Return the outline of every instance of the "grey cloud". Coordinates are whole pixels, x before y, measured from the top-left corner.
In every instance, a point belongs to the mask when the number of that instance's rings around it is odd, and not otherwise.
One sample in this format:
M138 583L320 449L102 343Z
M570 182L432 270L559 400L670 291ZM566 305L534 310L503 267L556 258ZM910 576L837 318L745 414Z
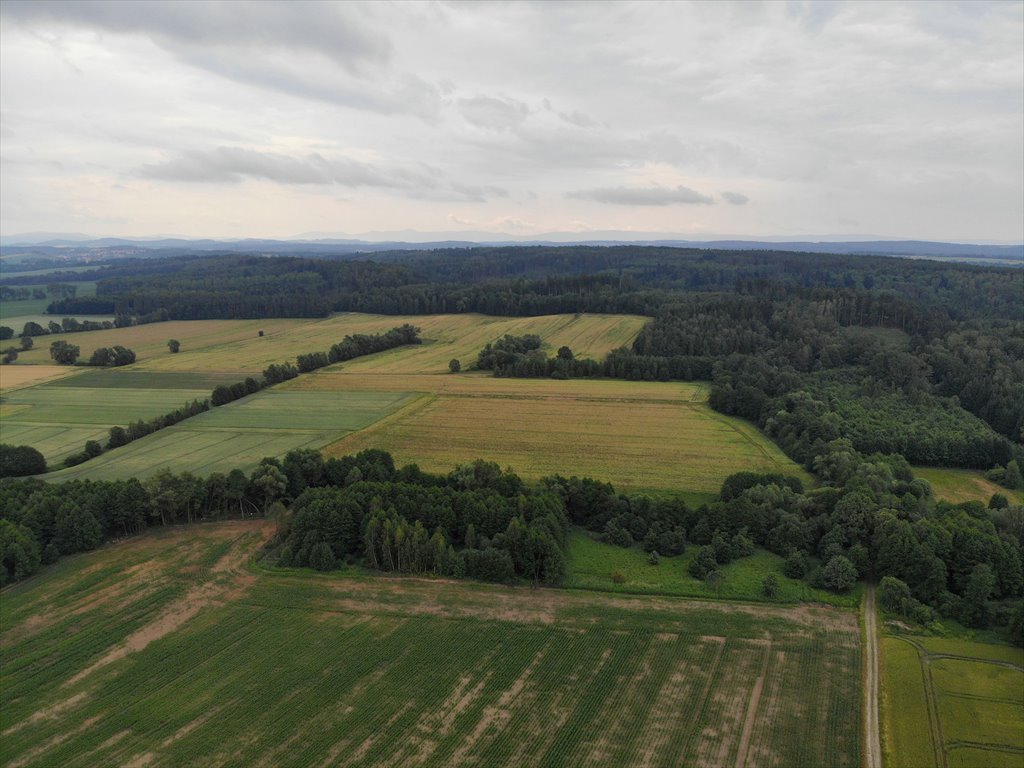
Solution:
M559 112L558 115L563 121L581 128L587 128L595 126L598 123L594 119L579 111L573 111L568 113L563 112Z
M247 179L259 179L287 185L331 185L352 188L380 188L400 191L412 197L482 202L491 197L507 197L507 190L492 186L476 186L446 181L440 171L425 166L417 170L398 168L382 168L347 158L328 159L317 153L297 157L236 147L217 147L212 149L187 151L163 162L142 166L137 172L143 177L168 181L207 183L237 183Z
M491 130L498 131L510 130L520 124L528 116L530 111L526 104L513 99L476 96L475 97L459 99L457 103L459 109L464 118L473 125Z
M732 205L744 205L749 201L749 197L741 193L726 191L722 191L721 194L722 198Z
M393 48L389 40L370 23L368 6L345 3L310 2L268 3L206 2L186 4L156 0L144 2L121 2L78 0L40 0L36 2L2 2L3 18L34 27L80 27L113 33L143 35L187 64L233 81L283 93L381 113L409 113L428 118L435 116L440 106L440 89L413 74L391 72Z
M681 185L674 188L666 188L657 186L645 187L627 187L623 186L602 188L573 192L566 195L571 198L592 200L603 203L634 206L664 206L676 204L700 204L709 205L714 203L713 198Z
M30 24L37 22L67 26L81 26L118 33L145 34L166 48L237 45L249 48L251 53L265 52L267 48L303 51L315 50L356 75L386 63L392 52L390 41L367 23L361 6L296 0L288 3L258 3L216 2L189 3L186 10L179 1L167 0L148 0L144 2L125 2L118 0L6 0L1 6L5 17Z

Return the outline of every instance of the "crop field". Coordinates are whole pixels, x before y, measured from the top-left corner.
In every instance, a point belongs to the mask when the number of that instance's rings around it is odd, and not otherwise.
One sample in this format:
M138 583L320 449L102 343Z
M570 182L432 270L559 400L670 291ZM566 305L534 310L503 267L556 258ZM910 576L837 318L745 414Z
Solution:
M1024 764L1024 650L945 638L883 637L881 715L885 764L898 767L949 766L983 768L987 766L1019 766Z
M8 766L179 765L532 765L859 766L859 637L855 613L826 607L727 606L662 597L634 597L369 576L352 570L323 575L262 568L247 562L269 531L262 522L203 525L145 536L62 562L4 593L0 608L0 640L5 662L0 673L0 762Z
M390 451L401 462L416 462L426 471L445 471L457 463L483 457L512 468L528 479L553 474L589 476L609 481L621 489L682 490L706 494L717 493L727 475L740 470L781 471L807 478L801 469L752 426L716 414L705 404L688 401L623 403L620 399L587 398L577 389L575 397L485 396L442 396L424 399L398 417L333 444L327 452L339 456L372 446ZM563 382L563 393L572 392L577 382Z
M209 396L209 390L87 387L70 385L83 377L77 376L65 380L66 386L43 384L5 392L0 411L4 441L13 444L30 445L38 449L52 467L72 453L81 451L87 440L106 441L110 426L127 426L130 421L152 418L172 410L193 399Z
M1007 489L985 478L983 472L964 469L925 467L915 466L912 471L916 477L921 477L930 483L936 498L954 503L969 501L979 501L987 505L993 494L1000 493L1012 501L1024 504L1024 492Z
M417 397L404 393L366 392L345 392L323 393L267 390L212 410L108 452L81 465L51 473L48 477L55 480L145 478L162 469L178 472L187 471L204 476L214 472L228 472L235 467L249 472L264 457L282 455L295 448L319 448L345 434L365 427ZM177 397L181 390L153 390L163 395ZM135 390L110 389L118 394Z
M657 565L650 564L648 554L638 547L623 548L598 541L583 531L573 531L569 540L566 587L629 594L669 595L715 599L763 601L762 582L769 574L774 574L780 583L775 602L818 602L853 608L859 604L862 588L860 584L847 595L839 595L810 587L805 581L792 579L783 574L784 558L760 548L751 556L736 560L722 567L723 580L716 590L703 580L694 578L687 570L697 552L697 547L691 546L681 556L661 556ZM625 582L615 584L610 577L614 571L623 575Z

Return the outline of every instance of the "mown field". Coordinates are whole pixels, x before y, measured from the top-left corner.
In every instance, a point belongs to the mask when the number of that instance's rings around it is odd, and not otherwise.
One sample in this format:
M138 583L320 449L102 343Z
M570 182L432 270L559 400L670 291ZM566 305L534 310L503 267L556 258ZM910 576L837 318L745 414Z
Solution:
M831 608L724 605L686 600L383 578L348 572L323 575L262 569L247 562L268 530L261 522L219 524L164 531L61 562L30 581L4 591L0 607L0 643L5 659L0 675L0 762L8 766L179 765L544 765L859 766L859 638L855 613Z
M969 501L979 501L987 505L992 496L997 493L1004 494L1011 502L1024 503L1024 492L1007 489L985 478L982 472L976 470L914 466L912 471L916 477L921 477L930 483L936 498L954 503Z
M649 555L638 546L623 548L600 542L584 531L573 531L569 540L566 587L629 594L669 595L717 599L767 601L762 591L763 580L770 574L778 578L779 588L775 602L819 602L856 609L864 588L859 584L847 594L841 595L812 588L805 581L788 578L783 572L784 558L760 548L751 556L736 560L722 567L723 580L716 588L690 575L688 569L699 548L691 546L682 554L674 557L660 556L657 566L649 563ZM625 578L620 584L612 580L613 571Z
M751 425L716 414L706 404L693 401L694 391L678 384L664 385L665 400L622 398L618 392L607 398L587 382L559 382L561 391L554 396L526 392L498 395L442 395L419 400L416 407L363 432L344 438L326 449L332 455L344 455L372 446L388 450L401 462L415 461L427 471L445 471L454 464L484 456L531 479L553 474L589 476L613 482L618 488L636 490L685 490L704 495L717 493L727 475L740 470L780 471L806 478L806 474ZM654 384L633 384L635 391L659 386Z
M883 636L881 647L881 695L880 710L884 764L896 768L947 768L1018 768L1024 764L1024 650L957 639L908 636Z

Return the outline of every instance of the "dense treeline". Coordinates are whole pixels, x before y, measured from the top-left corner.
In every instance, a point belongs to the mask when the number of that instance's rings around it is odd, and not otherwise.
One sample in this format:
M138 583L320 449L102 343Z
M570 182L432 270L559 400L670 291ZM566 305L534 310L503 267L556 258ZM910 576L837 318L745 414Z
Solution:
M896 455L862 455L843 439L828 443L812 462L824 486L808 491L794 478L745 472L726 479L717 502L694 509L680 499L622 495L609 484L583 478L553 476L531 486L495 464L479 460L442 475L424 473L414 465L396 468L389 454L376 450L325 460L316 450L293 450L281 460L266 458L248 476L238 470L205 478L162 472L145 481L45 483L34 479L0 481L0 554L5 582L28 575L40 564L149 527L225 516L273 514L280 526L267 555L280 566L329 570L346 561L379 570L555 585L566 573L565 546L569 525L581 526L619 547L640 544L655 558L697 548L689 569L700 579L722 578L720 566L761 546L785 558L785 574L823 588L845 592L858 578L885 578L907 593L900 609L925 624L943 614L971 626L1005 625L1024 592L1024 509L995 496L989 509L975 502L956 505L935 501L927 482L914 478L906 460Z

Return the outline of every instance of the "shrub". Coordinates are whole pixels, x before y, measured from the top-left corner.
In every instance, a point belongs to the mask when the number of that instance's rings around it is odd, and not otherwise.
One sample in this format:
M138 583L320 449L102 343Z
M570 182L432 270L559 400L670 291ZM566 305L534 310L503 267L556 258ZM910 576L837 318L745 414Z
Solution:
M626 577L620 570L616 570L611 573L611 579L613 583L618 584L624 584L626 581Z
M778 578L775 574L769 574L763 579L761 587L763 595L770 598L773 598L777 596L779 591L780 585Z
M333 569L336 563L334 555L330 545L325 542L319 542L312 547L309 557L309 566L319 571L329 571Z
M857 569L850 560L841 555L836 555L829 560L822 571L822 580L825 586L835 592L845 592L857 581Z

